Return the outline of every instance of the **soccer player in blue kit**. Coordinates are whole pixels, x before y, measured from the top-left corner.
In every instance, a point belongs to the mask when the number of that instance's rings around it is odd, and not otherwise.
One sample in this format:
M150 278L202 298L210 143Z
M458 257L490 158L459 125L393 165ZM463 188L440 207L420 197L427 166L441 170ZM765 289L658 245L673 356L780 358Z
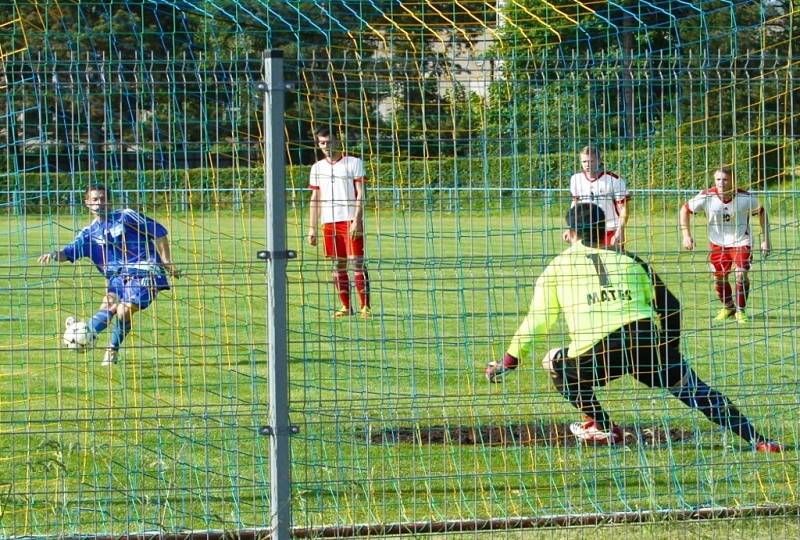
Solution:
M84 202L93 217L92 222L79 233L72 242L61 249L41 255L38 260L41 265L56 262L74 262L87 256L108 280L107 289L100 308L88 323L92 342L116 317L102 365L109 366L117 362L120 346L132 327L131 319L133 314L148 307L159 292L170 288L167 274L177 278L181 276L172 261L167 229L157 222L131 209L111 210L109 191L104 185L92 185L86 188Z

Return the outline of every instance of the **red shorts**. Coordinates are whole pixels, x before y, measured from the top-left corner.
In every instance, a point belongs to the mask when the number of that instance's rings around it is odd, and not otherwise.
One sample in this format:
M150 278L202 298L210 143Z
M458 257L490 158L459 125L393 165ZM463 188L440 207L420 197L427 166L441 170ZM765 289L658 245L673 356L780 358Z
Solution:
M607 230L605 234L603 246L607 247L611 245L611 242L616 232L615 230Z
M335 258L364 257L364 247L363 234L353 239L349 233L350 222L343 222L327 223L323 224L323 232L325 252L325 256Z
M738 269L749 271L751 266L752 255L750 246L726 247L710 244L711 251L709 257L709 261L712 271L716 277L722 277L730 273L732 267Z

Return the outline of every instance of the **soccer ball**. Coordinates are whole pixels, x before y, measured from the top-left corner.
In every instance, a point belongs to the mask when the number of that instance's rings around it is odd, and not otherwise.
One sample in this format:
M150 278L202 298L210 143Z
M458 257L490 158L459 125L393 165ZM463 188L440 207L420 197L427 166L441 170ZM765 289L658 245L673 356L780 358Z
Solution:
M72 317L66 319L65 327L66 327L63 337L63 342L67 348L75 350L82 350L91 345L93 337L92 333L85 321L78 321Z

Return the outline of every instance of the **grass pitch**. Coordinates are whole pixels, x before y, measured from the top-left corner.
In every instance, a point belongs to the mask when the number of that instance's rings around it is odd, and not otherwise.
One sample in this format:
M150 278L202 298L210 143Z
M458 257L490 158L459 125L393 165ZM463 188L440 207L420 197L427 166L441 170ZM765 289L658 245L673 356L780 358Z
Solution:
M289 249L300 249L300 259L288 263L291 420L301 430L292 440L295 525L306 527L343 523L378 523L797 503L798 374L797 224L788 218L774 219L774 256L753 266L749 325L711 324L717 305L703 251L680 253L676 215L652 203L635 208L628 248L649 259L684 303L684 351L703 378L729 395L760 428L787 445L783 456L756 455L669 396L623 379L603 390L600 398L629 434L625 447L591 448L559 443L558 437L527 439L508 427L527 425L546 430L576 420L575 412L553 391L537 357L563 341L559 332L536 346L536 354L502 385L488 386L483 377L485 362L499 357L528 308L534 278L553 255L562 249L560 208L465 209L369 212L368 254L373 296L373 318L331 319L336 303L328 264L317 249L303 246L305 210L290 210ZM265 268L255 254L265 247L265 225L259 212L214 211L174 213L162 208L146 212L162 220L170 230L175 259L186 275L138 316L117 367L101 368L102 348L78 355L59 346L64 319L71 314L87 320L99 304L106 283L88 263L40 268L35 256L69 240L87 221L87 215L3 216L0 244L4 296L0 312L0 530L3 536L261 527L269 522L269 440L258 433L268 418L268 382ZM472 429L470 439L450 435ZM694 232L702 246L703 232L699 223ZM681 438L655 436L676 431ZM441 438L424 437L436 428Z

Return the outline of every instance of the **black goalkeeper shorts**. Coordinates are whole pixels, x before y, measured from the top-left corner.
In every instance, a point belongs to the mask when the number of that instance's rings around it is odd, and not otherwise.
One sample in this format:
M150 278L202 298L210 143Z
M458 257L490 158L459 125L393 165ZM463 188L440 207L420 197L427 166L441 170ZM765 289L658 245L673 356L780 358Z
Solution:
M678 344L680 340L674 340L668 345L660 338L659 333L653 322L649 318L630 323L613 332L599 342L589 351L576 358L561 358L553 362L553 369L560 374L567 382L584 386L600 387L628 373L647 386L664 388L682 385L691 371L681 356Z

